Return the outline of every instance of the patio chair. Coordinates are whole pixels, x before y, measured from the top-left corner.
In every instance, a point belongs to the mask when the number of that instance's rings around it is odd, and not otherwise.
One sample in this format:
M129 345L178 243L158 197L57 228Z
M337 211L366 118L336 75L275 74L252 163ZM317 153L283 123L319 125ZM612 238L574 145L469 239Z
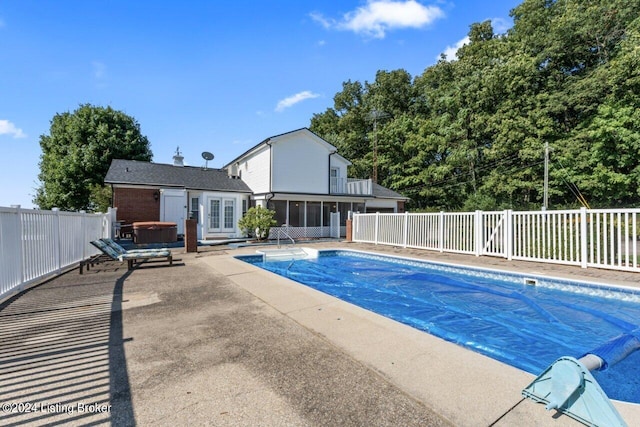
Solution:
M120 253L114 249L102 240L95 240L90 242L90 243L112 259L122 262L127 259L128 269L132 269L136 262L150 259L161 258L166 258L169 262L171 266L173 261L171 251L167 249L135 250L137 251L125 251L124 253Z

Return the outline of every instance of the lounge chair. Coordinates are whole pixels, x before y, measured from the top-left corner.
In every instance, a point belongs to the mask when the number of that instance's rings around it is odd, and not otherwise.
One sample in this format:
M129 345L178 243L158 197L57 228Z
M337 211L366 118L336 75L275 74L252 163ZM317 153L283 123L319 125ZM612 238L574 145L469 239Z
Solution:
M128 250L123 247L112 239L110 238L101 238L100 240L115 250L118 254L135 253L141 253L162 252L166 252L167 249L156 248L140 249L130 249Z
M114 249L102 240L95 240L90 242L90 243L112 259L122 262L127 259L128 265L128 269L132 269L134 264L138 261L159 258L165 258L169 261L169 265L172 265L172 254L170 250L166 249L137 250L135 251L126 251L122 253Z

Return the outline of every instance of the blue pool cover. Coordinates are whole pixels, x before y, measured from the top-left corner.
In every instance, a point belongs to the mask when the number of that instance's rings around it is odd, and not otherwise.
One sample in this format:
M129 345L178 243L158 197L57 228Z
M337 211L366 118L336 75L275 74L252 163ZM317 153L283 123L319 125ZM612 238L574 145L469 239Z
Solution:
M548 282L543 279L527 279L521 275L402 259L350 251L321 251L319 258L291 261L263 261L262 256L237 256L245 261L349 302L491 357L536 375L561 356L579 357L618 336L636 330L640 319L640 294L629 291L604 288L566 281ZM640 350L605 370L593 374L609 398L640 403Z

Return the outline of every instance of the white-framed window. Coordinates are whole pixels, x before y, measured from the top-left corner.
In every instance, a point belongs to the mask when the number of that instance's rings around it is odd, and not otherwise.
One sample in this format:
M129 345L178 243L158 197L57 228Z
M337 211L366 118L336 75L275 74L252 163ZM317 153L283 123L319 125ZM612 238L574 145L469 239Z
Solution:
M199 222L199 197L192 197L190 201L190 219L194 219Z
M343 193L342 189L340 185L340 176L339 168L332 167L330 170L330 192L333 193Z

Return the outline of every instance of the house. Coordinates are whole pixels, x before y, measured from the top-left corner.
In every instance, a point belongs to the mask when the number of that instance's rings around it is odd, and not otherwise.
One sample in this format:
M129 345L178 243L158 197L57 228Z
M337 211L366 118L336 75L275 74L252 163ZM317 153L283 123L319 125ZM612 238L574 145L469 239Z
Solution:
M278 226L272 229L272 239L282 226L293 238L310 237L323 237L343 235L348 212L404 212L404 204L408 199L400 194L374 183L369 179L347 179L347 168L351 163L339 154L335 147L306 128L303 128L265 139L224 166L230 175L242 180L252 191L251 204L273 209Z
M113 160L104 181L113 188L113 205L117 210L118 220L127 223L138 221L166 221L178 223L178 235L184 234L184 219L191 218L198 219L198 239L241 237L242 233L236 224L250 206L260 206L274 210L277 226L273 228L270 237L275 238L283 231L293 238L339 237L345 235L345 226L348 212L403 212L407 198L368 179L347 179L347 168L351 163L339 154L335 147L306 128L302 128L266 139L239 156L220 169L184 166L179 151L174 155L174 165L124 160Z
M120 222L127 224L140 221L164 221L177 223L177 235L184 234L185 219L192 218L198 221L198 239L240 237L243 233L238 227L238 221L247 210L251 190L243 181L229 176L225 170L210 168L184 166L178 150L173 165L139 161L113 159L105 179L105 184L110 184L113 192L113 207L117 208L117 217Z

